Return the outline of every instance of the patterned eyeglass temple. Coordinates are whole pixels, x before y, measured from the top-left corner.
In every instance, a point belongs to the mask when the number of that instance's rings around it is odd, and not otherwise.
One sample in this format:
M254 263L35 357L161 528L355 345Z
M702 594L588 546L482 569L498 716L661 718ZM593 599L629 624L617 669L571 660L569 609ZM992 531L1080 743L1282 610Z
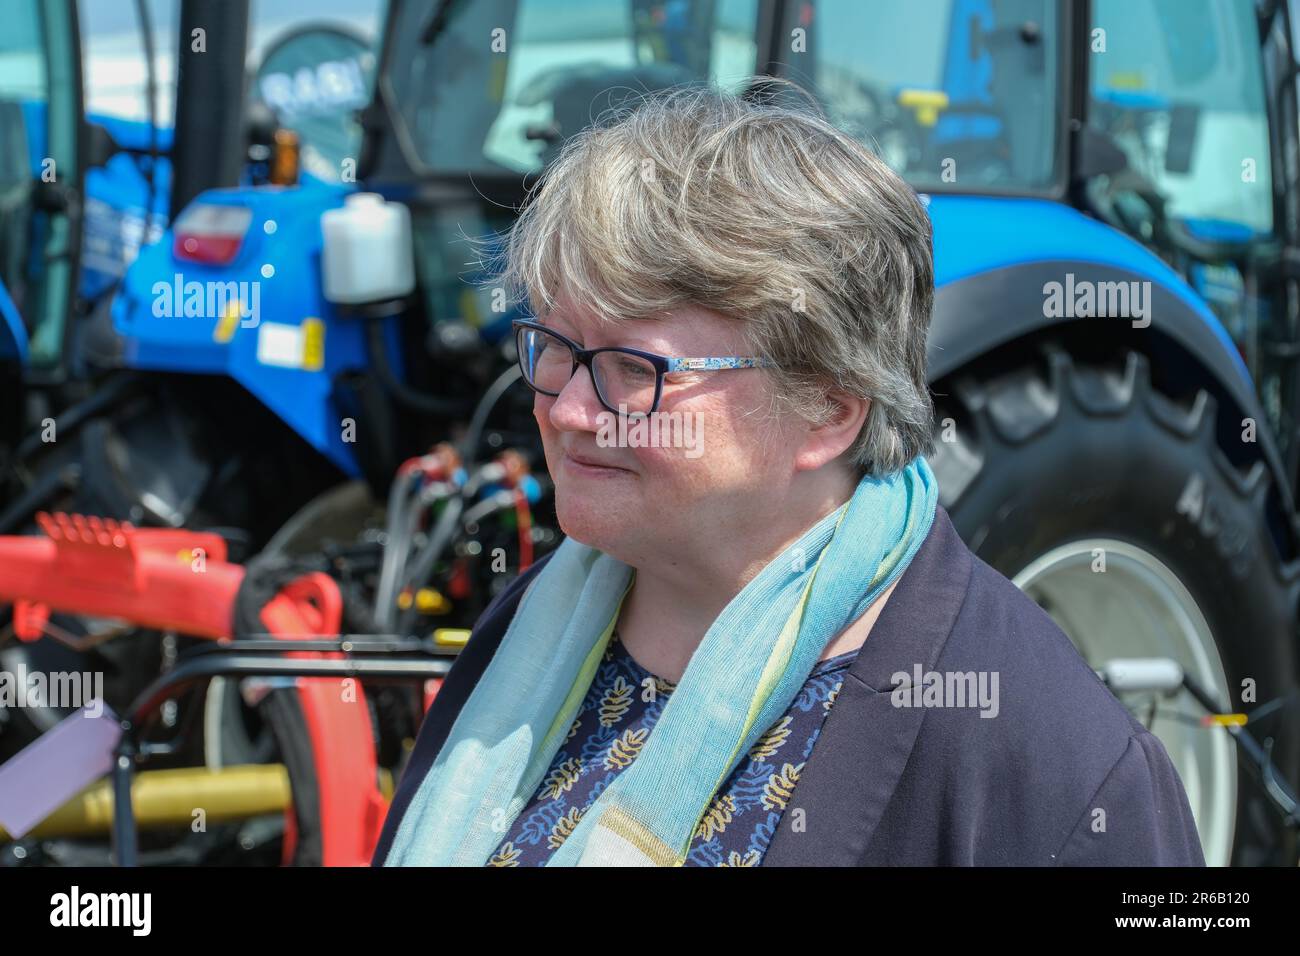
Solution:
M710 358L669 358L667 372L711 370L738 368L762 368L775 367L776 363L770 360L761 358L729 357L712 357Z

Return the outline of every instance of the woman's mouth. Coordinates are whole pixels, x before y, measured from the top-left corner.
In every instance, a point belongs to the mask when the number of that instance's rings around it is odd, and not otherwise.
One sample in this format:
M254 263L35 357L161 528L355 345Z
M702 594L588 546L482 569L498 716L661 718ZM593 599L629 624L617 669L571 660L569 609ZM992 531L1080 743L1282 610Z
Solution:
M561 468L576 476L605 478L632 475L634 473L629 469L604 463L594 459L576 455L566 451L562 455Z

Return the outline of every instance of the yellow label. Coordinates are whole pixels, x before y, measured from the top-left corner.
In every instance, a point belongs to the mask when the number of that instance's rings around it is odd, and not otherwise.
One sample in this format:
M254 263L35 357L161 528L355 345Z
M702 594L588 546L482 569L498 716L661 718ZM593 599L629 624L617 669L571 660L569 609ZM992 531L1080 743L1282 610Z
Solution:
M238 299L231 299L227 304L225 311L218 320L213 332L213 341L220 343L230 343L240 323L242 316L240 303Z
M324 368L325 346L325 327L323 321L318 318L306 318L301 325L303 348L303 369L309 371L318 371Z

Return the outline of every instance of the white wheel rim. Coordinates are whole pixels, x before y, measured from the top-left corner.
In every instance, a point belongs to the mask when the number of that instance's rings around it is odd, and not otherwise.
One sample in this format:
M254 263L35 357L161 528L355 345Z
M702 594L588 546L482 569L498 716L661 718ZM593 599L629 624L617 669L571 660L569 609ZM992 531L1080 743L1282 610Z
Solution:
M1011 580L1047 610L1091 666L1098 667L1109 659L1166 657L1177 661L1216 701L1232 701L1216 642L1204 617L1191 594L1168 567L1149 552L1121 540L1096 538L1067 543L1035 559ZM1175 696L1159 699L1155 720L1148 725L1165 746L1185 788L1201 839L1207 866L1227 866L1230 859L1236 812L1237 771L1235 746L1223 728L1206 728L1179 718L1177 714L1200 718L1204 709L1184 690ZM1153 695L1125 695L1121 698L1146 725Z

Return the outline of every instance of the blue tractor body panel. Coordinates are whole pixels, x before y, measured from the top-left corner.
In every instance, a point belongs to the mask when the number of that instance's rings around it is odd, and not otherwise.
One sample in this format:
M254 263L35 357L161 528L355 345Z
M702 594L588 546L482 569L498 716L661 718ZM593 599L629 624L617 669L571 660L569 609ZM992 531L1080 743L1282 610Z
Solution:
M125 365L136 369L227 376L239 383L347 474L359 474L355 458L329 401L334 377L344 371L364 368L368 362L364 325L358 319L342 317L323 297L320 264L322 237L320 215L339 206L351 188L313 182L290 188L265 187L207 191L195 202L248 208L253 214L240 249L231 264L218 266L181 260L174 255L170 227L159 242L142 250L113 305L114 327L123 339ZM220 314L213 306L236 296L245 314Z

